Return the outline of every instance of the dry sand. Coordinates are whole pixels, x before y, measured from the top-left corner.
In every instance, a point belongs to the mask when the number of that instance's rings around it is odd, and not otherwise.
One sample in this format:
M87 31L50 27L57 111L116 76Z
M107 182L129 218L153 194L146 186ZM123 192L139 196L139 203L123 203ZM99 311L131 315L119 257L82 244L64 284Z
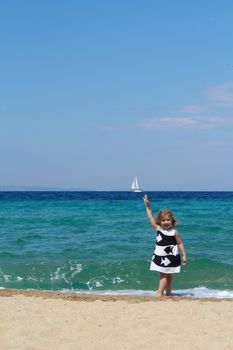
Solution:
M32 291L8 290L0 290L0 350L122 350L126 349L135 350L162 350L166 349L181 350L233 350L233 300L229 300L178 298L128 297L92 296Z

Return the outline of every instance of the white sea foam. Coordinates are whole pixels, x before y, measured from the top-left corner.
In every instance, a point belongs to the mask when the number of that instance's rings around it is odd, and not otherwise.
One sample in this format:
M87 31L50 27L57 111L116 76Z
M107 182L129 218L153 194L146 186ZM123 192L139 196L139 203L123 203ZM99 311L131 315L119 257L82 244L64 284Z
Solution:
M82 264L75 264L75 266L73 267L71 267L71 271L73 271L71 275L71 279L72 278L82 271L83 269L83 268Z
M24 279L22 277L18 276L17 276L16 280L18 281L16 282L20 282Z
M94 292L96 290L95 288L103 287L104 286L104 282L107 281L109 282L110 280L112 283L113 284L120 284L124 282L124 279L123 279L119 277L115 277L111 278L105 277L104 276L98 279L94 278L93 278L89 280L86 284L89 290Z
M233 298L233 290L221 290L209 289L205 287L197 287L197 288L181 290L174 291L174 294L182 296L190 296L196 298L211 298L222 299L226 298L230 299Z
M57 267L57 268L54 272L50 273L50 279L51 281L64 280L66 283L70 283L73 278L79 273L83 270L83 268L82 264L74 264L74 267L70 261L68 270L66 266Z
M174 296L198 298L203 298L224 299L233 299L233 290L221 290L209 289L205 287L195 287L197 288L178 290L174 290L173 293ZM152 297L155 295L155 291L137 290L132 289L124 290L93 290L95 289L87 290L62 289L61 292L66 293L88 294L95 295L103 295L122 296L120 295L127 296L145 296ZM5 289L5 287L0 287L0 289ZM29 288L28 290L34 290ZM99 287L102 285L100 283Z
M119 284L125 281L123 280L125 279L119 278L121 277L117 277L112 279L113 284Z
M23 277L19 276L13 276L8 274L4 274L1 270L0 273L0 277L3 281L8 283L9 282L21 282L23 279Z
M92 279L86 283L87 287L88 287L89 291L91 291L95 288L98 288L103 286L103 281L101 280Z
M209 289L205 287L198 287L196 288L180 290L174 290L173 293L174 296L190 297L197 298L206 298L225 299L225 298L229 299L233 299L233 290L219 290ZM135 290L95 290L91 289L93 290L76 290L71 292L73 292L81 294L112 295L116 296L118 295L135 296L151 296L151 297L155 295L155 291ZM68 290L63 290L63 292L68 292Z

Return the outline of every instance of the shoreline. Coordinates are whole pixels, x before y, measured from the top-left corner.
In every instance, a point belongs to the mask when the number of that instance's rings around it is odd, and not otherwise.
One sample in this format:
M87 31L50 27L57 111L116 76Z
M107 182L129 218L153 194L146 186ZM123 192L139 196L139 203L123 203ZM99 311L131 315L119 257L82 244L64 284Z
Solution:
M78 292L64 292L58 291L38 290L14 289L7 288L3 289L0 289L0 297L11 297L19 295L27 297L43 298L50 299L58 299L74 301L80 302L83 301L91 302L100 301L124 301L132 303L150 302L163 301L179 301L186 300L184 301L214 302L219 302L224 301L233 302L233 298L218 298L204 297L180 296L167 296L165 295L161 297L151 296L127 295L119 295L101 294L97 294L93 293L91 294Z

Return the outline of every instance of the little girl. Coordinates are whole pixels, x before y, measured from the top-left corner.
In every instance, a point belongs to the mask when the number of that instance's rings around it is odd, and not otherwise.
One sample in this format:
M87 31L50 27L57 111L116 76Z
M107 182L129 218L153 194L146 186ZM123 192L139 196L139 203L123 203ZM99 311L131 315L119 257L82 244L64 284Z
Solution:
M171 295L172 287L172 273L180 273L181 262L180 255L178 250L178 246L182 254L183 261L183 265L187 264L186 263L186 252L183 244L175 227L176 225L176 221L174 217L172 212L166 209L161 210L158 215L156 219L153 216L149 200L147 195L144 196L144 202L146 206L146 212L151 224L157 231L157 236L155 248L150 266L150 270L156 271L160 271L160 278L159 287L157 291L156 296L162 296L165 290L167 295Z

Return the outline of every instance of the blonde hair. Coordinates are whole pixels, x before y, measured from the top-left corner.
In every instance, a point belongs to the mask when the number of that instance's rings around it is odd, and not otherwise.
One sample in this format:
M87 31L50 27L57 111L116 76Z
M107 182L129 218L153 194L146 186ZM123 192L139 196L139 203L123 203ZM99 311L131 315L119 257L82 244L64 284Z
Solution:
M165 219L163 218L169 216L172 222L172 227L174 228L176 226L177 222L173 214L170 210L166 209L162 209L158 214L156 221L157 224L160 225L162 220Z

